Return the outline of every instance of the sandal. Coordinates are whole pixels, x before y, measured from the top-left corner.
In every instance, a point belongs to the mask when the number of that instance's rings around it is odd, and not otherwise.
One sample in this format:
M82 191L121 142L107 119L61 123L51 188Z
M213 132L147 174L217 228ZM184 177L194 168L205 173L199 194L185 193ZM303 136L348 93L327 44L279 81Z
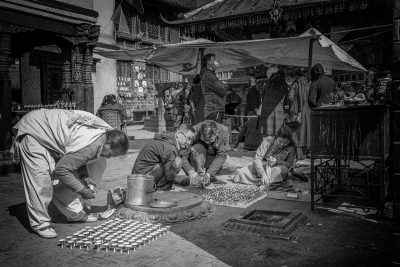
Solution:
M57 233L56 232L53 228L49 226L45 226L45 227L38 229L33 230L40 236L44 238L53 238L57 237Z
M85 215L82 219L76 220L72 220L74 219L67 218L67 221L72 222L84 222L86 223L95 222L99 219L98 218L92 215Z

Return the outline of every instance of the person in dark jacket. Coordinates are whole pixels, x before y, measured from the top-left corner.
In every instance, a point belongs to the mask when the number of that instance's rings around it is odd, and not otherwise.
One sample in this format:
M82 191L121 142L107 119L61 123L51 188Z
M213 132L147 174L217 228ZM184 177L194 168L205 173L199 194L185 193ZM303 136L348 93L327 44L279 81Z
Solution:
M283 105L284 99L287 93L286 74L285 70L279 69L276 73L272 74L269 80L266 82L264 92L261 112L259 124L259 131L265 136L274 135L277 131L282 125L285 117Z
M245 115L249 116L250 115L257 115L257 110L258 110L260 106L262 101L261 90L260 86L257 85L255 77L251 77L250 80L250 86L248 89L247 97L246 100Z
M193 85L190 90L189 97L189 101L192 108L192 111L194 116L194 120L193 124L196 124L203 121L204 119L204 107L205 103L204 96L202 90L200 80L201 82L200 75L196 75L193 79Z
M263 135L257 130L259 121L259 118L250 118L244 125L241 129L238 136L238 139L235 145L235 149L238 146L239 142L243 142L244 140L244 146L243 148L250 151L255 151L263 141Z
M312 83L309 92L308 101L310 108L314 108L322 106L322 104L326 104L330 103L330 96L334 91L335 84L333 80L326 76L323 68L321 64L315 64L311 70L311 79Z
M122 119L125 120L127 117L126 111L124 107L117 101L116 95L112 94L110 94L105 96L104 95L103 101L101 104L101 105L97 112L97 116L98 116L101 110L117 110L121 112Z
M236 171L236 167L228 153L230 149L229 144L229 135L227 127L223 125L210 120L206 120L192 127L196 130L196 133L192 147L182 152L183 161L191 165L194 170L190 170L190 176L193 178L200 174L203 175L203 185L207 185L211 182L215 183L219 182L216 178L217 173L222 169L226 169L228 172L233 173Z
M140 152L135 162L132 172L132 174L144 174L153 175L155 184L158 190L171 190L173 183L182 186L187 186L191 183L188 177L176 177L182 167L187 174L192 168L186 161L184 162L179 155L180 151L188 148L192 142L196 131L189 125L182 123L175 132L169 133L165 132L155 136L154 140L151 140Z
M227 92L226 88L218 79L215 73L216 68L218 67L218 63L215 59L215 54L206 54L202 60L202 68L200 73L201 83L203 93L205 101L204 111L204 115L205 119L213 120L221 124L225 111L225 96Z

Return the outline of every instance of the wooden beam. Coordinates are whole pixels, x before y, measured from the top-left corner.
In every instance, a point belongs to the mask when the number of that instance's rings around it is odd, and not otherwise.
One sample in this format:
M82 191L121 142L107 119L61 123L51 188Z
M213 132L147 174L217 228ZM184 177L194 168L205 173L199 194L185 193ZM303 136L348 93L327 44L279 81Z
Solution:
M73 24L54 20L46 18L36 16L29 14L16 12L4 9L0 9L0 15L1 21L7 23L19 26L29 27L37 30L41 30L48 31L54 33L71 36L75 34L75 27Z

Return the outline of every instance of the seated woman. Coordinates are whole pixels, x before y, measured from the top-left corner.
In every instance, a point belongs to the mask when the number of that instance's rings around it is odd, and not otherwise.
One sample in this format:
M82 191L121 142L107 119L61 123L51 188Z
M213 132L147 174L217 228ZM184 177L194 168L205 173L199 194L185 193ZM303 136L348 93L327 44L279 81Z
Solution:
M296 151L292 137L292 132L290 128L283 125L277 132L275 138L270 136L265 139L258 148L252 165L239 169L233 180L234 182L247 184L266 185L273 183L282 181L287 178L290 168L294 164L296 156ZM270 167L270 171L267 171L267 167ZM263 162L264 158L266 161Z

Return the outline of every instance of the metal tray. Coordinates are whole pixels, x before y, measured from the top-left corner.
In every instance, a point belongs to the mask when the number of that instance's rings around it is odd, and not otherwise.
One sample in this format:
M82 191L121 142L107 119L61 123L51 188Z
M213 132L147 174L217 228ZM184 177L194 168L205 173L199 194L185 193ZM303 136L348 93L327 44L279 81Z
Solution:
M153 199L153 201L149 203L149 206L155 208L169 208L178 206L176 201L170 201L155 199Z

